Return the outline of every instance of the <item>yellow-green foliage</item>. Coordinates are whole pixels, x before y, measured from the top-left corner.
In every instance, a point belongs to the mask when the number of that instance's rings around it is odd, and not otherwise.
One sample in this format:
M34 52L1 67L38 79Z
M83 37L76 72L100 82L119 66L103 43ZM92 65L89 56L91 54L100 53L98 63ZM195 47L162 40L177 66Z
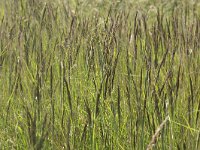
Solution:
M0 149L113 149L133 149L140 150L155 147L155 149L200 149L199 141L200 111L200 14L200 5L198 1L193 1L172 0L168 1L156 0L142 1L78 0L63 1L23 0L15 1L9 0L0 1Z

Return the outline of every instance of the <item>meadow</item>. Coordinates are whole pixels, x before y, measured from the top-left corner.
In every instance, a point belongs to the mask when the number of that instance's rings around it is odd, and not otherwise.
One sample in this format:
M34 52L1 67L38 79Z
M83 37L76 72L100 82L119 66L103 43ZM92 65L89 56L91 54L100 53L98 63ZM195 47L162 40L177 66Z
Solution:
M134 150L154 149L161 150L200 150L200 145L200 9L200 2L185 0L170 1L154 0L142 0L138 1L130 0L125 1L93 0L62 0L21 0L17 1L7 0L0 0L0 149L5 150L19 149L30 150L52 149L53 150L69 149L101 150L105 149Z

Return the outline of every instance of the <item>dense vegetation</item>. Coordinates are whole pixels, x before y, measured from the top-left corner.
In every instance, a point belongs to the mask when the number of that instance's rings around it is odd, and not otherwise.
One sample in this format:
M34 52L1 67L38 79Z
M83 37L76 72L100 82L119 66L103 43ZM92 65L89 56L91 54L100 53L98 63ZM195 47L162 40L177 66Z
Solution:
M89 149L134 149L138 150L147 149L181 149L196 150L200 149L200 37L200 4L196 1L144 1L140 2L130 1L65 1L21 0L17 1L8 0L2 1L0 8L0 149Z

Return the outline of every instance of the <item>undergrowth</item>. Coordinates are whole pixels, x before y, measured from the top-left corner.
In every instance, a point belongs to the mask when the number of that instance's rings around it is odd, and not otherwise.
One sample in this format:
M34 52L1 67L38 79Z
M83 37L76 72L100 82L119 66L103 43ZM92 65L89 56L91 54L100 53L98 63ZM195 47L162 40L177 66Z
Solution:
M156 149L200 149L200 121L199 117L200 105L200 29L199 2L191 4L187 0L183 3L179 1L168 3L153 1L141 3L100 1L96 3L88 1L82 2L74 1L70 3L65 2L32 0L10 1L2 1L0 16L0 133L0 149L125 149L134 149L138 150L155 148Z

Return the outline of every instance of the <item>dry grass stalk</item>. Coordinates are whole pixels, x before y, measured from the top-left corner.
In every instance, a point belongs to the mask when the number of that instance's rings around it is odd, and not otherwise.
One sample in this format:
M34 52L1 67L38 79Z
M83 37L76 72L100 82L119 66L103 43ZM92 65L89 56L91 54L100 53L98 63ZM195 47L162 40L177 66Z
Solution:
M154 145L156 144L157 140L158 137L160 132L166 123L169 119L169 117L168 115L165 119L160 125L157 129L155 133L152 137L151 141L148 145L146 150L151 150Z

